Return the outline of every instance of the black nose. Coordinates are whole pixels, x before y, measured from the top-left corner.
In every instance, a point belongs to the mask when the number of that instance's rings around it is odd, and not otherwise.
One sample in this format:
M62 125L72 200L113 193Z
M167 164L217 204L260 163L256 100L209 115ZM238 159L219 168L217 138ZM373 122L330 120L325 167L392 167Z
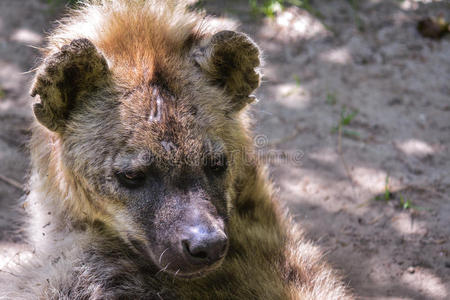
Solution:
M190 227L189 230L188 238L182 241L184 253L191 263L196 264L212 264L222 258L225 254L227 247L227 242L228 242L226 234L222 230L209 231L200 226Z

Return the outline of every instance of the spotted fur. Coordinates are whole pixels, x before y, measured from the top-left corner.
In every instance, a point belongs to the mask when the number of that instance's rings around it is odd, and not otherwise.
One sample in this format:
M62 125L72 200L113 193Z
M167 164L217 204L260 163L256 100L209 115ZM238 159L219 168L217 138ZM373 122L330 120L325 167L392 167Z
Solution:
M30 146L32 165L30 192L24 205L30 216L28 231L30 252L10 260L0 276L0 299L353 299L339 277L325 262L320 251L306 239L278 204L264 170L259 164L252 145L247 108L260 81L260 50L247 35L230 30L218 31L201 15L187 11L174 1L104 0L87 2L69 14L49 37L42 64L36 75L31 94L35 97L34 112L36 117ZM228 253L222 262L193 276L183 277L169 264L177 258L159 246L171 240L181 224L190 220L196 212L205 212L226 228L229 241ZM149 180L141 192L131 192L118 184L117 171L127 169L147 171ZM227 170L214 175L204 167L217 157L226 157Z

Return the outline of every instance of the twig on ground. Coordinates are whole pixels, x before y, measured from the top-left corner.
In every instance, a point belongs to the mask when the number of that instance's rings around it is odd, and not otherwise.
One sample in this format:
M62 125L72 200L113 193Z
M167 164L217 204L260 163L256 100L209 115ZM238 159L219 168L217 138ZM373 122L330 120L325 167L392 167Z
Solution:
M6 176L0 174L0 180L6 183L19 189L23 191L25 191L25 190L22 184L19 182L11 178L6 177Z
M268 143L268 146L274 146L285 143L286 142L290 141L294 139L301 133L302 129L300 126L301 125L297 125L293 133L292 134L281 138L281 139Z
M366 224L371 225L372 225L378 222L383 216L384 215L380 215L375 217L374 218Z
M404 189L421 190L440 197L446 200L450 201L450 197L430 187L423 186L414 184L409 184L405 186Z
M339 124L338 129L338 154L341 161L343 165L346 172L346 174L351 185L353 196L355 200L357 199L354 184L354 182L347 164L344 158L342 151L342 124Z

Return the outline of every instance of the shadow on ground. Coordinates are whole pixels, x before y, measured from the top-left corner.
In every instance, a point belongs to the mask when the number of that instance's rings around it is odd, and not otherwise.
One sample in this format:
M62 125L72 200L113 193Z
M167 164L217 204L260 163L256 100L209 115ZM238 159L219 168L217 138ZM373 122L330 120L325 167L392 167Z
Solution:
M366 1L356 10L346 1L314 1L314 7L323 14L321 20L292 6L273 19L253 16L246 1L231 1L226 3L203 2L203 7L210 13L237 21L261 46L266 60L265 81L258 94L260 101L255 107L256 131L267 138L267 145L261 150L279 153L284 159L269 163L274 181L280 189L280 196L296 219L329 254L329 260L346 273L350 285L361 298L444 299L450 295L449 246L450 227L449 166L448 159L450 141L448 115L450 109L448 95L450 91L447 80L450 46L448 37L439 41L422 38L416 31L417 20L444 12L449 14L448 3L422 3L415 1ZM338 132L338 125L354 111L356 116ZM300 150L304 153L302 161L293 161L289 155Z

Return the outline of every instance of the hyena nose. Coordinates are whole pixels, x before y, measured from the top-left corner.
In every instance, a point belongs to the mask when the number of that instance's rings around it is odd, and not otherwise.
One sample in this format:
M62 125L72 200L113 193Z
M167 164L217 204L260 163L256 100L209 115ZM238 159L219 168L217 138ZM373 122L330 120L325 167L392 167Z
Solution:
M184 254L192 264L206 264L210 265L219 260L225 255L227 249L228 241L226 234L222 230L218 230L211 232L205 230L200 226L196 226L189 229L190 234L188 238L182 241Z

